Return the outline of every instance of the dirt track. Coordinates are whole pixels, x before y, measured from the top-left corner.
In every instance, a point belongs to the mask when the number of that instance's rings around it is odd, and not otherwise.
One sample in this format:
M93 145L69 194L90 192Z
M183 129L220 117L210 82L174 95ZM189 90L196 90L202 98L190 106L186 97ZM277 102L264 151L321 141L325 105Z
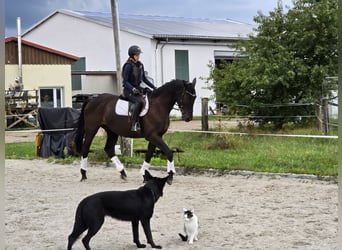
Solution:
M196 175L188 176L176 175L172 186L166 186L162 197L156 205L151 225L155 242L162 245L164 249L176 250L189 249L204 250L221 249L230 250L263 249L280 250L287 249L316 250L337 249L337 184L312 180L303 180L278 177L236 176L226 176ZM108 190L126 190L142 186L142 179L137 169L128 169L128 181L122 181L113 167L97 166L88 168L88 181L80 183L79 164L63 165L49 163L45 160L6 160L5 230L5 246L7 250L30 250L65 249L68 235L72 228L76 206L81 199L92 193ZM107 218L100 232L90 242L93 249L107 250L112 249L137 249L133 243L130 223L117 221ZM178 233L182 231L182 207L194 208L200 222L199 241L190 246L179 239ZM151 170L152 175L165 176L165 171ZM140 230L141 242L147 242L141 229ZM84 249L79 240L74 249Z
M177 174L172 186L166 186L164 195L156 205L154 216L151 222L155 242L162 245L164 249L176 250L189 249L227 249L231 250L260 249L290 249L313 250L337 249L337 184L330 182L285 178L277 176L233 176L193 175L185 176ZM123 190L136 188L142 185L142 180L137 169L128 169L128 182L121 181L114 168L102 166L90 166L88 172L89 180L85 183L79 183L79 163L63 165L49 163L45 160L6 160L5 230L5 247L9 250L28 250L65 249L67 236L71 231L76 207L79 201L87 195L104 190ZM132 242L130 223L107 219L103 227L90 244L95 249L137 249ZM190 246L179 239L178 233L182 231L182 207L194 208L200 222L199 241ZM34 141L36 133L16 133L6 132L6 142L23 141ZM188 123L182 122L172 123L169 129L200 129L201 121L195 121ZM152 175L165 176L165 171L152 171ZM141 229L140 238L142 242L147 242ZM74 249L83 249L79 240Z

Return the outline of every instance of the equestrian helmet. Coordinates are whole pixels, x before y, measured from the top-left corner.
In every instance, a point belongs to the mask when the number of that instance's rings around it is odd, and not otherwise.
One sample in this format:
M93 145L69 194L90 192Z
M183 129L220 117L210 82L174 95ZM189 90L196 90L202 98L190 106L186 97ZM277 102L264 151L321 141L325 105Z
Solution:
M136 45L134 45L130 47L128 51L128 53L129 57L133 57L135 55L142 53L142 51L140 47Z

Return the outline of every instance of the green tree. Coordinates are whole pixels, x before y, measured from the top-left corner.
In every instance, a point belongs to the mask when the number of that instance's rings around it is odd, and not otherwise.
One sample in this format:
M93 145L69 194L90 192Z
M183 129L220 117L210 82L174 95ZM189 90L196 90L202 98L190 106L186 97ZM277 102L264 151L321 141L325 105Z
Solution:
M261 122L273 122L278 129L286 122L294 120L297 114L310 114L314 113L314 107L300 106L305 103L320 103L322 92L322 83L326 77L337 75L338 62L337 49L337 0L298 0L293 2L293 8L284 7L280 0L277 7L266 16L259 12L253 19L257 24L255 35L251 35L248 40L243 40L238 43L236 48L241 57L232 63L223 63L218 66L213 64L209 65L211 72L209 79L213 82L212 87L216 95L217 100L227 104L231 112L237 112L256 116L264 116ZM280 104L298 103L296 109L291 106L281 108ZM275 115L279 119L274 119Z

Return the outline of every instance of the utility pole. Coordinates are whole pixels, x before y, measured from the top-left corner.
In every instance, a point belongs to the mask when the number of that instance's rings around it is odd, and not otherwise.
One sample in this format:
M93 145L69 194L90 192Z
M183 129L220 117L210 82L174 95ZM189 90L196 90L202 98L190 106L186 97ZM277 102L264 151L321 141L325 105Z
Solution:
M121 82L121 68L120 49L120 45L119 26L119 21L117 4L117 0L111 0L111 7L112 17L113 31L114 43L115 51L116 71L116 80L118 94L122 92Z
M113 28L114 46L115 50L116 72L116 86L117 94L118 94L122 93L122 89L121 68L120 47L120 38L119 33L120 35L119 26L119 18L118 13L117 0L111 0L111 4L112 22ZM120 146L122 150L123 154L127 155L132 156L132 149L131 145L132 145L131 141L127 138L120 136L121 140L121 144Z

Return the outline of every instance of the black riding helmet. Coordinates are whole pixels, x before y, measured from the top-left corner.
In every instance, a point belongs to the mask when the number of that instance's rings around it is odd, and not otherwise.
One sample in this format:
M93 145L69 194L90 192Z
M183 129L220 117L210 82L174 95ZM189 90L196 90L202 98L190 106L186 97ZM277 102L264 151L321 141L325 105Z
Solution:
M133 58L133 56L137 54L141 54L142 52L141 48L139 46L135 45L134 45L130 47L128 51L128 53L129 57Z

